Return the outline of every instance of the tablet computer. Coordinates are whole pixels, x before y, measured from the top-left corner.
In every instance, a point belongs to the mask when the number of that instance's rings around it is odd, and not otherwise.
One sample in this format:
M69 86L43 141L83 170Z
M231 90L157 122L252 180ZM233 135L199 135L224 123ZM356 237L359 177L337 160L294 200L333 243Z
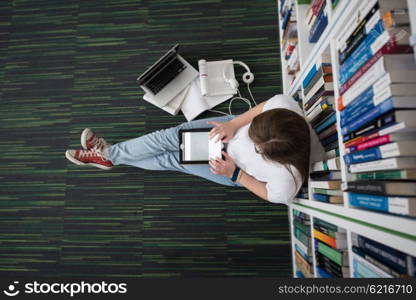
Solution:
M189 129L179 130L179 144L180 164L208 164L209 159L222 158L222 152L224 144L223 145L222 141L215 142L215 137L210 140L209 137L209 133L212 128L201 128L197 129Z

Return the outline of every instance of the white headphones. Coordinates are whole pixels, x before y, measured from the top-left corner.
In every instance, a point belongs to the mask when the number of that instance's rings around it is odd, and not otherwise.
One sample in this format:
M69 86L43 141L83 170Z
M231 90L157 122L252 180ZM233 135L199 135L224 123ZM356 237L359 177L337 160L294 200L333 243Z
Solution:
M234 61L233 64L237 64L245 68L247 72L243 74L242 79L247 85L251 84L254 80L254 76L247 65L244 62L240 61ZM236 90L239 86L238 81L234 78L230 78L229 74L230 70L230 67L227 68L223 70L223 79L228 83L229 83L232 88Z

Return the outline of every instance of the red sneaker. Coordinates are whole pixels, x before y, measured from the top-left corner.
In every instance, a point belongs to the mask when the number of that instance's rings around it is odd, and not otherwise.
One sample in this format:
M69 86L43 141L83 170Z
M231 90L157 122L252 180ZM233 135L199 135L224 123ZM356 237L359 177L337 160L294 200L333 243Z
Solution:
M67 159L75 164L80 165L91 165L97 167L101 169L108 170L112 169L113 165L112 162L104 158L100 150L96 148L89 150L67 150L65 155Z
M88 128L85 128L82 133L81 136L81 144L84 149L89 150L95 148L96 148L102 151L104 148L110 146L110 144L107 144L105 140L104 139L97 136L93 131Z

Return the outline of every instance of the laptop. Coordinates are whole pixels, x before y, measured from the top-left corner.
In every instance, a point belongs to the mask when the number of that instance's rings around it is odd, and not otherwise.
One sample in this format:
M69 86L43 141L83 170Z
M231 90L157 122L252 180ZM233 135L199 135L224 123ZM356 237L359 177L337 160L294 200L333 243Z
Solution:
M137 79L141 88L145 91L147 95L151 97L153 101L161 107L165 106L199 75L198 71L187 62L178 52L179 44L176 44L157 61L150 67L139 77Z

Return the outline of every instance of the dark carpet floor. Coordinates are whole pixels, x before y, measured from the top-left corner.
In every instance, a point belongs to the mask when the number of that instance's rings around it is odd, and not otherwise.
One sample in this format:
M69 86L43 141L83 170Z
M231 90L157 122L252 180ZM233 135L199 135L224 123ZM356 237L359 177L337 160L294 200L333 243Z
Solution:
M171 172L153 172L125 166L117 167L110 171L75 166L65 159L64 153L67 148L80 148L79 135L83 128L90 127L112 144L159 129L176 125L186 120L182 115L174 117L142 101L142 93L136 83L136 77L166 50L176 43L180 43L182 55L196 67L198 58L212 60L233 58L247 62L256 76L252 91L259 102L281 92L281 84L276 1L199 0L191 1L164 0L150 1L104 0L64 0L1 0L0 6L0 277L19 275L78 277L89 276L129 277L291 277L290 239L286 206L268 204L245 190L222 186L188 175ZM235 103L234 112L243 112L246 108L244 103ZM242 87L243 95L248 96L246 89ZM200 117L215 116L207 113ZM243 70L237 69L239 77Z

